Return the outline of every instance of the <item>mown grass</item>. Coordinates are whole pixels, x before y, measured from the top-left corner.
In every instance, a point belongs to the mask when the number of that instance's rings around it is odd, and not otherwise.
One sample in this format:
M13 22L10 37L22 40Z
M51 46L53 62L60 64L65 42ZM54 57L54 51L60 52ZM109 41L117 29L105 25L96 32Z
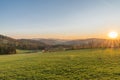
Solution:
M31 53L29 54L24 51L17 50L18 53L22 53L23 54L5 55L1 55L0 58L0 80L120 80L120 49L85 49L81 50L77 50L65 51L57 52L43 53L39 52L35 53Z

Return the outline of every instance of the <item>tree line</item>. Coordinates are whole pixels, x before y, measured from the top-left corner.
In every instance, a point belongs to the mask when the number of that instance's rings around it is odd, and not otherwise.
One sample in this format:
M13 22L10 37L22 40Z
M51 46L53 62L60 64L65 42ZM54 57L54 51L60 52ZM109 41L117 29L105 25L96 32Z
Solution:
M91 48L89 49L94 48L120 48L120 40L111 40L101 39L103 40L97 39L84 40L80 41L82 40L78 41L72 41L60 44L49 45L41 42L39 41L27 39L23 39L19 40L8 39L0 38L0 54L14 54L16 53L16 49L29 50L39 50L50 51L54 51L69 50L73 50L82 49L86 49Z

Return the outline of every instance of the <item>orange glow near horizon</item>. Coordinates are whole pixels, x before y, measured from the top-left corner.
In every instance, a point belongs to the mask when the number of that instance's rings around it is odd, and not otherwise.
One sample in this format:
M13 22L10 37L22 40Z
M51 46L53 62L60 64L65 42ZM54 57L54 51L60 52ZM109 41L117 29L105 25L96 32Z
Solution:
M17 34L15 35L10 35L10 37L17 39L28 39L39 38L52 39L67 39L65 40L69 39L67 40L71 39L69 40L77 39L81 39L94 38L102 38L106 39L107 37L108 36L98 35L93 34L95 35L78 35L74 34L72 35L58 34L25 34L23 35Z

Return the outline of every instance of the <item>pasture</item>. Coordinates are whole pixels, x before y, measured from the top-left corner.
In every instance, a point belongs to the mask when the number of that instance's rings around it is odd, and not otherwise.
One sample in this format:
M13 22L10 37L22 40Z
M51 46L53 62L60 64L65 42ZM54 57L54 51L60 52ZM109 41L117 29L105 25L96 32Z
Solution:
M0 55L0 80L120 80L120 49L84 49L80 50L63 51L55 52L48 52L44 53L40 52L31 53L33 52L28 53L28 51L25 51L17 50L17 54L9 55Z

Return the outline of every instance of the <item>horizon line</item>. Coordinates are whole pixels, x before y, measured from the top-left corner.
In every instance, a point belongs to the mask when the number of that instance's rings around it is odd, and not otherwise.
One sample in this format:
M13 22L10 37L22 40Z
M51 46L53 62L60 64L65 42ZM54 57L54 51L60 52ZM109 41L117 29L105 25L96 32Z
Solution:
M57 39L68 40L72 40L85 39L92 39L90 38L99 39L112 39L107 36L89 36L91 35L86 36L82 36L78 35L79 36L69 35L63 35L65 36L61 35L54 36L50 35L45 35L47 36L44 35L40 36L36 35L9 35L5 34L4 36L6 36L16 39ZM119 35L118 38L115 39L120 39ZM2 34L1 33L1 35L2 35Z

